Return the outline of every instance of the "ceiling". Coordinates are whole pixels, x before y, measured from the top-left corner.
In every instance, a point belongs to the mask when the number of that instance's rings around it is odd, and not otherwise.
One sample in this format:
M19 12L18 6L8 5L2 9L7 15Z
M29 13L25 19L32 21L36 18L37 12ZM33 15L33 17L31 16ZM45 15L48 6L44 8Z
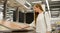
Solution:
M43 1L41 0L26 0L30 3L38 1Z
M22 4L25 4L26 1L30 4L35 1L41 1L39 0L8 0L7 5L10 7L14 8L19 7L20 10L27 10L27 8ZM4 2L4 0L0 0L0 3L3 4Z
M19 7L20 10L26 10L26 8L21 4L15 0L8 0L7 5L10 7L15 8ZM4 3L4 0L0 0L0 5Z
M27 10L27 8L23 5L27 2L26 1L30 4L32 5L32 2L41 1L45 1L43 0L8 0L7 5L10 7L14 8L19 7L19 10ZM3 1L5 0L0 0L0 4L5 3ZM50 4L53 4L55 2L50 2ZM52 0L48 0L50 1ZM60 3L59 2L59 4L60 4Z

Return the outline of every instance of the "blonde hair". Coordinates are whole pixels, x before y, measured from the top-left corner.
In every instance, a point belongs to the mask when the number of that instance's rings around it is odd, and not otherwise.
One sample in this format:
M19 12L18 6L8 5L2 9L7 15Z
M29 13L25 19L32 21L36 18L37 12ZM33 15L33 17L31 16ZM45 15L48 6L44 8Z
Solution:
M43 9L41 5L42 4L36 3L38 4L33 5L38 8L39 6L39 9L43 11Z
M42 4L36 3L38 4L33 5L38 8L39 6L39 9L43 11L43 9L41 5ZM36 13L35 11L34 16L35 24L36 26L36 20L39 13Z

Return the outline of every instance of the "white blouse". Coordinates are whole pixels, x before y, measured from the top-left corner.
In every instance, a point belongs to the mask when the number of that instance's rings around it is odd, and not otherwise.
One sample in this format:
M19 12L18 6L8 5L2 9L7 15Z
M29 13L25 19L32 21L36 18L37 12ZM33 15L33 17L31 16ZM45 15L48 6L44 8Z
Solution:
M37 18L37 22L36 20L37 24L36 22L36 28L36 32L45 33L47 32L45 31L51 31L51 27L50 18L47 12L46 11L44 15L43 12L39 14ZM35 26L34 24L35 24L33 21L30 25L31 26ZM44 16L45 15L46 22L45 23ZM47 29L46 27L47 24Z

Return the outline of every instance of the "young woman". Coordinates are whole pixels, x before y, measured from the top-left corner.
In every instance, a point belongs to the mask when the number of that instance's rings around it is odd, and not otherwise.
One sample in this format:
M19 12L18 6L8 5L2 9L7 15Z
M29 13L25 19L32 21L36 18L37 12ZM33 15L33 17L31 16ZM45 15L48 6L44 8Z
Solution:
M35 18L36 22L36 32L39 33L50 33L51 31L51 29L50 18L47 12L44 13L44 12L41 5L39 4L35 4L33 8L34 12L35 12L39 13L37 17ZM30 26L34 26L35 21L34 23L33 21L30 25ZM44 19L44 17L45 17L45 18Z

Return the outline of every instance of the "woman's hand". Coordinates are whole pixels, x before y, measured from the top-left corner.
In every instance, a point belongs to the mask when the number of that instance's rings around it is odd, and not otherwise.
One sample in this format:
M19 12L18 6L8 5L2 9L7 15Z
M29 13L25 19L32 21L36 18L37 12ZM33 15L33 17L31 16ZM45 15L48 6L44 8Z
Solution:
M24 24L23 28L29 28L31 26L25 25Z
M27 25L21 25L20 28L29 28L31 26Z
M48 33L50 33L50 31L45 32Z

